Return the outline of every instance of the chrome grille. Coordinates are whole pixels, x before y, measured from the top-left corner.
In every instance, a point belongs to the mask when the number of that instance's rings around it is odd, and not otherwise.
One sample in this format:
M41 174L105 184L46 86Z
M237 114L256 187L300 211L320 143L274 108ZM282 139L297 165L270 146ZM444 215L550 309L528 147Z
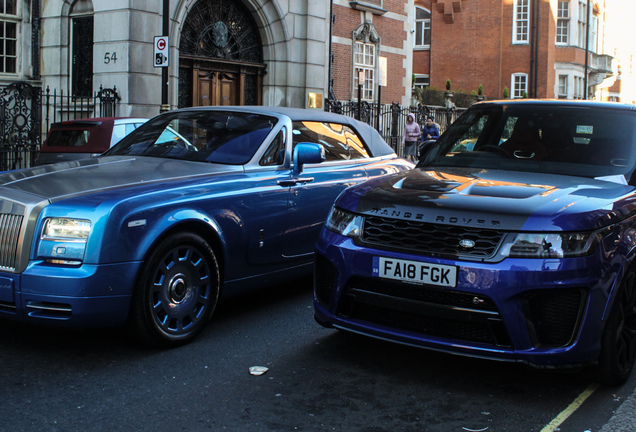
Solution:
M375 216L365 216L364 230L361 240L366 245L387 249L415 252L432 256L455 258L480 259L485 259L493 257L505 232L495 230L436 224L386 218ZM474 242L474 246L470 248L460 246L461 240Z
M19 234L23 218L23 215L8 214L0 214L0 268L14 270L16 263L17 251Z
M15 271L18 257L20 234L24 217L25 207L19 204L6 200L0 199L0 269Z

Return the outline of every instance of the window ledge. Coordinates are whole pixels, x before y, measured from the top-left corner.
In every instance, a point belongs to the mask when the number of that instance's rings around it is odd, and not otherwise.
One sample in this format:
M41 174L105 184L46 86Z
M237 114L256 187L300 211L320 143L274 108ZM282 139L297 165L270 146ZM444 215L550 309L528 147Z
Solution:
M354 0L349 2L349 4L352 8L356 10L367 11L372 13L376 15L384 15L388 10L382 8L377 5L367 3Z

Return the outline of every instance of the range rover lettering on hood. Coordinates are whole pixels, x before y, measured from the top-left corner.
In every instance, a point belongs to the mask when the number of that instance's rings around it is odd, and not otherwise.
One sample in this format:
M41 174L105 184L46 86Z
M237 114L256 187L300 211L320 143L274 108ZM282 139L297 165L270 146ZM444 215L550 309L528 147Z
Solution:
M375 208L368 211L367 214L405 220L411 220L423 222L430 222L446 224L460 225L493 228L499 228L501 225L501 221L499 220L476 217L452 216L438 215L431 218L432 216L421 212L403 211L392 209Z

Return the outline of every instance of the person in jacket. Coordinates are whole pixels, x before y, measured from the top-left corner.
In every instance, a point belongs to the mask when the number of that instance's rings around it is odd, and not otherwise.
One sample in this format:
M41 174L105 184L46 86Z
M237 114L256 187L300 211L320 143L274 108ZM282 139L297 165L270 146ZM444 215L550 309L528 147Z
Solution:
M421 135L421 131L419 126L415 120L415 114L409 113L407 117L407 121L405 125L402 139L402 143L404 147L404 154L407 159L413 162L416 162L417 147L417 143Z
M433 116L428 116L424 125L422 133L422 141L436 140L439 138L440 134L438 126L434 121Z

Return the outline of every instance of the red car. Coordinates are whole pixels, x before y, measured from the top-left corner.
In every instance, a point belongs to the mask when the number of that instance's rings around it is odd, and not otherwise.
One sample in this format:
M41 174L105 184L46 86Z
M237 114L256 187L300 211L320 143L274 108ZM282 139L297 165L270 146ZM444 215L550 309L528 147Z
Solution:
M104 152L142 124L146 122L146 118L114 117L103 117L66 121L52 124L47 137L40 150L37 160L35 165L42 165L85 158L98 155Z

